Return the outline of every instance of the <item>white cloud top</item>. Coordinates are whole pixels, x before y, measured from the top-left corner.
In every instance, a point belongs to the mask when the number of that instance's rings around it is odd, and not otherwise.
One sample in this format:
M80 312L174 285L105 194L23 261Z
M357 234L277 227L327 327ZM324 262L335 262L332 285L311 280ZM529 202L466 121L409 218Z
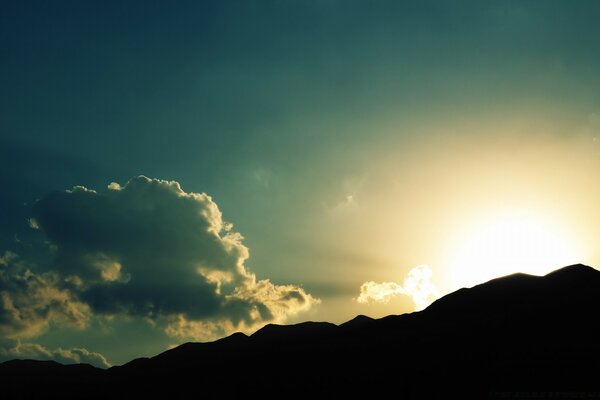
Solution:
M439 297L439 293L435 285L431 282L432 272L430 268L426 265L420 265L410 270L407 277L402 284L394 282L387 282L377 283L373 281L369 281L362 284L360 288L360 294L357 300L359 303L380 302L388 302L394 297L398 295L407 295L411 297L415 305L416 312L422 310Z

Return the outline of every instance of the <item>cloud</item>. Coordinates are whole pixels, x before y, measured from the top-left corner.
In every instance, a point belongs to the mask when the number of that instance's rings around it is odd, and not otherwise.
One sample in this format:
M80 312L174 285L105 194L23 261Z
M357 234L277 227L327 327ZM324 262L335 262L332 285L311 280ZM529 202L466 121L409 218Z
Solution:
M54 272L48 272L41 274L37 274L31 271L24 262L21 262L16 254L6 251L0 258L0 337L7 338L23 338L37 336L42 333L52 324L66 325L81 329L86 327L89 315L89 307L76 299L71 291L62 287L59 275Z
M32 343L23 343L19 340L9 340L5 339L0 341L0 361L3 361L16 358L23 359L50 360L54 360L64 364L85 363L93 365L100 368L109 368L111 365L105 357L101 354L96 352L92 352L84 348L75 348L67 349L59 348L54 350L50 350L40 344Z
M53 359L66 364L73 363L87 363L102 368L109 368L111 365L105 357L101 354L96 352L92 352L84 348L75 348L65 349L59 348L51 352Z
M402 285L395 282L387 282L377 283L373 281L369 281L362 284L360 288L360 294L356 301L360 303L379 302L388 302L394 297L398 295L406 295L411 296L414 303L416 311L423 310L437 298L439 297L439 293L435 285L431 282L432 272L430 268L426 265L420 265L410 270Z
M341 216L346 215L350 213L356 212L359 208L358 203L354 194L347 194L330 208L331 214L335 216Z
M161 326L172 336L206 340L227 334L236 330L251 331L268 322L283 322L290 316L308 309L319 301L298 286L274 284L267 279L259 279L244 266L250 252L243 242L243 237L224 221L217 205L207 193L185 193L177 181L167 181L138 176L122 186L113 182L102 193L78 185L67 191L50 193L34 205L32 224L45 233L55 254L52 275L61 278L64 291L75 295L78 301L88 306L95 315L105 316L124 315L141 317Z
M362 191L363 187L367 181L367 176L363 174L361 175L352 175L344 177L337 186L332 189L333 192L329 198L323 204L331 215L345 217L360 210L359 198Z

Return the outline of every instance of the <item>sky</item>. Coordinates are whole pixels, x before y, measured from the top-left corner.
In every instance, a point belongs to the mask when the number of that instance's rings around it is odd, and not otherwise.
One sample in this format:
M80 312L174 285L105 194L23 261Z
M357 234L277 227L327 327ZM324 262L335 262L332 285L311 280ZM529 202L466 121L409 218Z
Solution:
M1 2L0 14L0 359L35 358L108 366L159 353L187 341L208 341L239 331L251 333L265 324L321 320L341 323L361 313L375 317L421 310L441 295L513 272L542 274L574 262L600 266L600 207L600 3L593 1L322 1L189 1L161 2L107 1Z

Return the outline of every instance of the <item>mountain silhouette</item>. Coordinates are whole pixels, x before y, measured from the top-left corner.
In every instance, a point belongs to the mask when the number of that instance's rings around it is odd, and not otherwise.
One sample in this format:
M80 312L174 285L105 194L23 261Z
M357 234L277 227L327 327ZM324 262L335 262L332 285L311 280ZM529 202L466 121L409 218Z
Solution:
M209 343L187 343L151 358L136 359L124 365L104 370L85 365L66 366L50 361L11 361L0 364L3 393L17 393L21 398L53 395L68 398L104 398L137 397L144 394L160 395L171 398L204 398L258 395L267 398L290 396L392 396L399 399L456 398L587 398L600 398L600 328L598 322L600 307L600 272L585 265L572 265L540 277L518 273L500 278L469 288L460 289L437 300L423 311L377 319L361 316L340 325L322 322L307 322L294 325L267 325L250 336L240 333Z

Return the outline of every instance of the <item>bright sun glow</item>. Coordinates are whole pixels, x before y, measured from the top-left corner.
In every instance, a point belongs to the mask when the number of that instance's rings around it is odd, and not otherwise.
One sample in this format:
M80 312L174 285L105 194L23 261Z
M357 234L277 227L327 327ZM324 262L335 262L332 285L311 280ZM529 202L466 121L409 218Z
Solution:
M453 287L469 287L497 277L517 272L522 272L535 275L543 275L559 267L580 262L582 255L572 239L562 230L547 221L530 214L518 213L500 213L491 218L484 219L470 228L457 239L456 253L451 263L451 278Z

